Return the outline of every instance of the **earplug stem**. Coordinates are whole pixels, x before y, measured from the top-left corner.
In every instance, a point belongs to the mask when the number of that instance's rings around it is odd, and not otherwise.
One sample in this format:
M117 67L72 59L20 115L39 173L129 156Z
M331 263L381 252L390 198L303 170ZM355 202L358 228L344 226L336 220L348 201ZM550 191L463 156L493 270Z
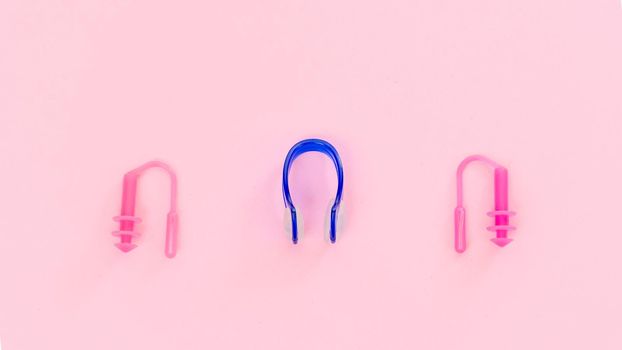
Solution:
M122 217L135 217L135 208L137 188L137 182L138 174L130 172L124 176L123 187L121 214ZM134 231L135 220L120 220L120 231ZM120 235L121 242L131 244L133 237L130 235Z
M495 210L499 213L508 212L508 173L507 168L497 167L494 174L495 180ZM495 225L498 227L503 227L509 225L509 215L495 215ZM496 232L496 238L507 238L507 230L499 229Z

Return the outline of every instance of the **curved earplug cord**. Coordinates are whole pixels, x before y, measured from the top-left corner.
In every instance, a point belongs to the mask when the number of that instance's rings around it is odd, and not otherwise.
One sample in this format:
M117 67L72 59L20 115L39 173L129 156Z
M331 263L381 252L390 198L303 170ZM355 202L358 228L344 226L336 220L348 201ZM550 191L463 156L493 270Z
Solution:
M115 220L120 222L120 230L112 233L117 236L120 236L121 240L116 246L123 251L128 252L137 246L132 243L132 238L138 234L134 232L134 224L140 222L140 219L135 216L135 207L138 177L147 170L155 167L160 168L166 171L170 178L170 208L167 217L167 223L165 243L165 253L167 257L172 258L176 255L177 247L178 216L177 211L177 177L174 171L168 164L158 161L150 161L135 169L125 174L124 179L121 215L116 217Z
M474 155L466 158L459 165L457 171L457 205L455 211L455 250L460 253L466 251L466 211L463 205L463 173L468 164L475 161L481 161L494 168L495 190L495 210L488 213L488 215L495 218L495 225L488 227L488 231L496 231L496 237L491 240L500 247L507 245L512 240L507 237L507 232L516 228L509 225L509 216L516 214L508 210L508 172L506 168L484 156L478 155Z
M288 175L294 160L303 153L316 151L325 154L331 158L336 169L338 181L338 185L334 203L331 208L330 241L335 244L336 238L336 223L337 213L342 196L343 188L343 169L340 157L336 149L329 143L320 139L307 139L299 142L291 148L286 157L283 170L282 188L285 205L285 207L290 209L292 220L292 240L295 245L298 240L298 234L296 210L291 198Z
M484 156L478 155L473 155L464 159L459 165L457 171L457 206L462 208L463 204L463 175L464 171L468 165L472 162L476 161L480 161L485 163L494 168L503 168L502 166L490 159Z
M173 169L167 164L163 162L159 161L150 161L135 169L127 173L126 176L132 175L137 177L147 170L154 167L160 168L167 172L170 178L170 208L169 212L176 212L177 206L177 177Z

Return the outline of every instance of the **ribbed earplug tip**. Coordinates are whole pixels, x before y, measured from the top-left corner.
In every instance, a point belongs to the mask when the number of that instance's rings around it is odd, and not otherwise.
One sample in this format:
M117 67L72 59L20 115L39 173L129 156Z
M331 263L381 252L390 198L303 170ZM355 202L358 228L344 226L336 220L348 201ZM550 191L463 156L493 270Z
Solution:
M132 250L137 247L137 245L130 243L126 243L120 242L122 243L116 243L115 246L121 251L126 253Z
M492 238L491 241L500 247L503 247L512 242L512 239L506 238Z

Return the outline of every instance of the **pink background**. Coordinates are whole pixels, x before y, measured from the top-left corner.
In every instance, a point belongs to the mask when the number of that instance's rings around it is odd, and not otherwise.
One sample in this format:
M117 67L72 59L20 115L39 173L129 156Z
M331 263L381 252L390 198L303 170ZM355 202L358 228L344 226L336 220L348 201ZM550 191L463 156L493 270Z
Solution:
M5 350L54 349L542 349L622 349L622 231L619 226L622 203L622 12L619 0L519 0L251 1L7 0L0 2L0 249L0 336ZM291 244L282 230L281 167L287 150L306 136L329 139L341 153L345 169L345 201L349 219L341 240L333 247L322 240L324 209L336 186L331 161L319 155L304 155L293 169L294 199L306 217L306 235L298 247ZM141 180L138 213L144 220L139 248L126 255L114 248L112 216L119 213L122 174L152 158L168 161L179 173L181 238L178 258L168 261L163 253L168 178L156 170ZM492 171L482 166L471 167L466 174L469 249L462 256L453 252L454 171L460 160L470 153L483 153L510 168L510 206L517 211L515 241L503 250L490 243L485 212L492 207Z

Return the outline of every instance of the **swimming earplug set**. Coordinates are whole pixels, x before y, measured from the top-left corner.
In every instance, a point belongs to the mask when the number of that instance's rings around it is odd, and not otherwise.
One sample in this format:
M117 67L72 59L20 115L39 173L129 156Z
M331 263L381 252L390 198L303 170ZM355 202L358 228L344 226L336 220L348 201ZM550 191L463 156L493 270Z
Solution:
M177 180L176 175L170 166L162 162L156 161L151 161L125 174L123 184L123 188L121 212L119 216L114 217L113 220L119 222L120 227L118 231L115 231L111 234L120 238L120 242L114 245L124 252L128 252L136 247L132 240L140 234L134 231L134 226L142 221L134 215L135 210L137 186L138 177L145 171L151 168L158 167L163 169L170 175L170 209L167 218L167 226L165 240L165 253L167 257L172 258L176 255L177 231Z
M490 240L502 248L513 240L507 237L508 231L515 230L515 227L509 225L509 217L516 214L508 209L508 172L506 168L483 156L476 155L468 157L459 164L457 172L457 205L455 211L455 250L460 253L466 251L466 229L465 224L466 216L466 212L463 206L463 173L467 165L474 161L480 161L489 165L494 168L494 175L495 209L487 214L495 219L495 225L487 227L487 230L496 232L496 237Z
M327 242L336 243L342 225L343 217L343 207L342 198L344 181L343 168L338 152L330 143L319 139L308 139L299 142L292 147L286 156L283 169L282 188L285 207L284 228L291 237L293 244L297 244L303 235L303 222L302 215L295 207L291 197L289 186L289 171L295 159L302 154L308 152L319 152L328 156L333 162L336 170L338 182L335 198L330 202L327 210L325 235ZM151 161L125 174L123 182L123 189L121 213L113 219L119 222L120 229L111 233L121 240L115 244L121 251L128 252L137 247L133 240L140 235L133 230L141 221L135 214L137 184L139 176L145 171L151 168L158 167L165 170L170 175L170 208L167 218L167 224L165 240L165 255L169 258L176 256L178 225L177 202L177 180L175 172L167 164L157 161ZM508 232L516 229L509 224L509 217L516 214L508 209L508 169L483 156L476 155L465 158L459 165L457 171L457 205L455 209L455 250L459 253L466 251L466 211L463 205L463 173L467 165L474 161L480 161L494 168L494 188L495 208L487 214L494 218L494 224L486 229L497 234L491 241L500 247L504 247L513 240L508 237Z

